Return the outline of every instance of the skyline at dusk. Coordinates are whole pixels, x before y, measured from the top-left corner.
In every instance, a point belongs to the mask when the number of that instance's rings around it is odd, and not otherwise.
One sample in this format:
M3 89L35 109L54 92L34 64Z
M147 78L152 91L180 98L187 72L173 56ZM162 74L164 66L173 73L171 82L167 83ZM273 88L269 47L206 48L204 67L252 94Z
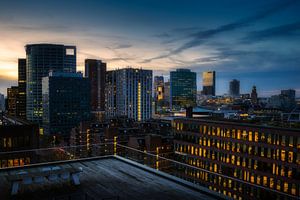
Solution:
M84 71L84 58L100 59L107 63L108 70L129 66L155 70L153 75L164 75L168 80L170 71L179 68L187 68L197 73L197 80L198 90L202 89L201 72L209 70L216 70L216 95L228 93L229 81L233 79L240 80L242 93L250 93L252 86L257 86L259 96L267 96L280 93L281 89L293 88L300 96L300 50L299 46L300 38L300 1L296 0L276 1L272 0L260 1L242 1L238 0L224 1L190 1L186 3L179 1L87 1L38 1L34 0L24 1L0 1L0 35L2 39L0 45L0 93L6 94L6 88L17 84L17 66L18 58L26 58L24 45L38 43L53 43L77 46L77 71Z

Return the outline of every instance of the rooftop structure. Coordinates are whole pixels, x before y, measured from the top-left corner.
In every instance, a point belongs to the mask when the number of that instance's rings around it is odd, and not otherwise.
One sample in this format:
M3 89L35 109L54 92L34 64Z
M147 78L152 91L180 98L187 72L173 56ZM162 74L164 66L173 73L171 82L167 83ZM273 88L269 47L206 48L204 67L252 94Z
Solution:
M24 186L15 198L37 200L46 199L123 199L139 200L142 199L148 200L153 199L198 199L216 199L222 197L212 191L201 191L189 187L179 180L174 179L167 176L163 173L156 172L156 170L151 169L129 160L119 157L101 157L103 158L79 160L68 162L45 164L29 167L23 167L22 170L26 170L30 173L34 173L39 171L44 167L54 166L62 168L81 167L83 172L80 175L80 185L75 186L61 180L54 183L47 181L42 184L34 184L30 186ZM2 169L0 172L0 199L9 199L11 190L7 175L16 173L22 169Z

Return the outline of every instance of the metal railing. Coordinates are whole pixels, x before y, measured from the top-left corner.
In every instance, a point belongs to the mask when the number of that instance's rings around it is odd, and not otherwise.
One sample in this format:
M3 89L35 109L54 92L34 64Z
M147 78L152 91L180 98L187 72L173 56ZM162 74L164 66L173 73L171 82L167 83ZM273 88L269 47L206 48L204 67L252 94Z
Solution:
M69 146L34 149L20 151L0 152L0 158L4 156L6 158L19 158L23 156L26 157L26 156L30 157L30 162L17 166L13 165L1 166L0 171L20 168L25 167L31 167L40 165L44 165L56 163L62 163L78 161L84 161L90 159L96 159L106 157L114 157L116 158L121 157L133 161L149 168L154 169L153 171L161 172L165 174L177 177L179 181L188 181L192 187L198 188L200 187L209 188L209 184L204 183L197 176L189 175L186 173L193 170L197 172L207 174L204 176L213 177L217 180L220 176L223 179L229 179L246 187L251 188L258 189L262 191L266 191L278 198L289 199L299 199L299 197L260 185L254 184L234 177L230 177L225 175L184 163L174 160L170 153L162 153L158 151L155 153L146 152L113 142L107 142L109 143L85 145ZM214 190L217 192L223 192L220 190ZM249 194L245 193L244 195L251 195L249 192ZM214 183L214 181L209 181L210 183ZM169 155L166 157L161 155Z

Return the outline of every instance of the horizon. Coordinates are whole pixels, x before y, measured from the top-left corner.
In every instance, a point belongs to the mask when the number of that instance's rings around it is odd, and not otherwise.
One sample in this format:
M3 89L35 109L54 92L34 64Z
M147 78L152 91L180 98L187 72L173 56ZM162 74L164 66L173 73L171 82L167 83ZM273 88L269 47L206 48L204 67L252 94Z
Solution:
M296 89L296 97L300 97L300 49L298 44L300 40L300 1L294 0L280 1L276 0L258 1L215 1L211 2L199 1L191 1L188 5L177 1L139 1L135 0L124 2L119 0L102 2L94 1L85 2L79 1L42 1L30 0L25 2L18 0L13 2L6 1L0 2L0 36L3 40L0 46L0 93L6 94L6 88L17 84L17 59L26 57L24 46L30 43L55 43L69 45L75 45L77 49L77 71L84 71L84 59L99 59L107 63L109 70L130 66L153 70L153 76L162 75L167 78L170 71L179 68L187 68L197 73L197 90L202 90L201 72L206 71L216 71L216 95L228 94L229 80L238 79L241 85L241 93L250 93L253 85L256 85L259 97L268 97L275 94L279 94L282 89Z

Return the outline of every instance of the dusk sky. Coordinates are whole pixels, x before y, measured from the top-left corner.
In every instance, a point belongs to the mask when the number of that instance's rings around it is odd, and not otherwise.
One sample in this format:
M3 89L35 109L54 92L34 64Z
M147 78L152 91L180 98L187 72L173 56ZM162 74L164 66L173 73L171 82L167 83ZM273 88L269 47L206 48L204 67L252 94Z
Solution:
M84 0L0 0L0 93L6 94L6 88L17 84L17 59L25 57L24 45L32 43L55 43L77 46L77 70L83 71L84 59L89 58L100 59L108 63L108 69L113 69L129 66L155 70L153 75L163 75L168 79L169 71L178 68L188 68L198 73L198 90L202 90L201 72L208 70L215 70L217 74L217 95L228 93L228 82L232 79L239 79L241 83L241 93L249 93L253 85L257 86L259 96L268 96L279 93L281 89L287 89L292 88L297 90L297 96L300 96L300 0L213 0L206 1L194 0L179 1L173 0Z

